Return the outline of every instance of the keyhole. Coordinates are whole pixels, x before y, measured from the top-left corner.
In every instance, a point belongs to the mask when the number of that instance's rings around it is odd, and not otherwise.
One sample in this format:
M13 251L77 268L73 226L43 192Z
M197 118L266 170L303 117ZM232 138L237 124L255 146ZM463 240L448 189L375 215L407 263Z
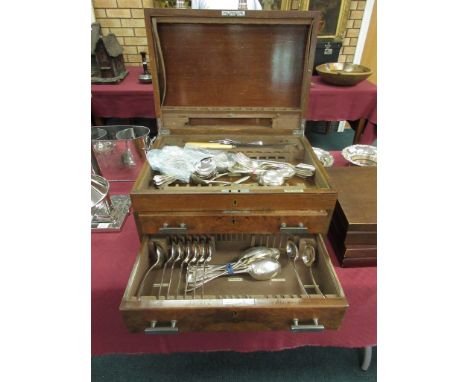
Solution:
M233 206L236 207L237 205L237 200L234 200L233 202Z
M236 222L236 220L234 219L232 219L232 224L235 224Z
M238 316L238 312L234 311L235 312L232 312L233 317L237 317Z

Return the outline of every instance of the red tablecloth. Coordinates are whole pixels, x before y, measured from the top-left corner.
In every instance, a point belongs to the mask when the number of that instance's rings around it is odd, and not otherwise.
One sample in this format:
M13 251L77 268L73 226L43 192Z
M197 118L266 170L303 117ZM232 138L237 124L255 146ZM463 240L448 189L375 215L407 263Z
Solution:
M339 330L319 333L265 332L243 333L183 333L176 335L149 336L142 334L130 334L125 328L118 308L139 247L139 241L133 217L129 216L121 233L92 233L92 354L97 355L113 353L158 353L231 350L240 352L257 351L272 351L309 345L318 346L360 347L376 345L376 286L377 273L375 267L345 269L338 266L332 247L327 243L337 274L350 305ZM124 183L114 184L113 193L128 192L132 186ZM338 153L334 153L336 166L347 164Z
M332 121L369 119L360 143L370 143L376 139L377 109L377 87L370 82L364 81L353 87L343 87L326 84L317 76L313 76L310 90L308 120L321 121ZM138 77L143 70L139 67L128 67L129 74L121 83L109 85L103 84L92 84L92 114L98 117L133 118L138 117L155 118L152 84L139 84Z
M138 67L128 67L129 74L123 81L117 84L92 84L91 89L92 93L91 106L92 114L99 117L132 118L140 117L143 118L155 118L155 115L152 84L139 84L138 77L142 72L142 68Z
M366 119L375 124L377 123L377 89L375 85L366 80L352 87L330 85L322 81L319 76L313 76L310 90L309 101L309 109L307 119L317 121L333 121L348 120L352 121L362 119Z
M313 76L311 84L309 100L309 109L307 119L315 121L339 121L344 120L353 121L361 119L368 119L365 128L359 140L360 144L372 144L377 138L377 89L375 85L366 80L352 87L344 87L331 85L322 81L319 76Z

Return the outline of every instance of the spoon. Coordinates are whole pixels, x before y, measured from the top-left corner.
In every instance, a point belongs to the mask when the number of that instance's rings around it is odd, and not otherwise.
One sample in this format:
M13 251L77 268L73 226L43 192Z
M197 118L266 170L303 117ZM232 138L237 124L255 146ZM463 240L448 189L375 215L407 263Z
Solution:
M179 277L177 286L176 295L176 300L179 294L179 289L182 275L184 267L184 265L188 264L191 259L191 239L188 237L185 244L185 258L183 259L179 273Z
M246 273L250 275L253 279L260 281L265 281L271 279L280 273L281 269L281 264L276 260L270 258L268 259L262 259L257 261L250 264L246 267L238 270L233 271L232 269L224 271L223 273L213 276L209 279L198 282L190 277L194 274L190 274L188 278L188 283L192 284L192 288L188 290L194 290L208 282L213 280L221 276L229 275Z
M260 281L269 280L279 274L281 270L281 265L277 260L271 259L264 259L257 261L250 264L245 271L236 271L235 274L243 273L247 273L253 278Z
M268 186L280 186L284 184L285 180L285 179L281 172L277 170L267 170L259 175L259 182L261 185Z
M196 261L198 254L198 247L195 243L195 237L191 243L189 243L190 248L190 252L191 256L193 253L193 257L188 259L187 267L185 285L184 298L185 300L187 295L188 281L188 270L189 264L196 262Z
M214 244L212 238L210 238L208 239L207 248L207 256L203 264L203 279L205 279L206 271L206 264L210 262L211 261L214 250ZM202 294L202 300L204 297L204 283L202 286L202 291L201 296Z
M258 260L270 258L270 259L277 260L279 259L280 253L278 249L274 248L261 247L253 248L243 255L240 261L243 265L247 265Z
M303 252L301 258L307 268L309 268L311 278L313 286L317 293L321 295L324 299L325 298L314 278L312 268L313 263L315 262L316 256L315 248L311 245L309 244L304 247Z
M253 247L244 252L243 256L235 262L221 265L207 266L203 272L204 276L199 279L197 275L199 275L198 271L199 267L190 267L188 271L192 283L202 282L224 274L227 271L234 271L247 268L250 264L265 259L271 259L277 261L280 256L279 250L275 248L259 247Z
M259 247L254 247L245 251L243 255L240 259L233 263L231 263L231 268L234 270L247 265L258 260L270 258L271 259L278 260L280 256L279 250L275 248ZM226 265L221 265L207 266L208 275L216 272L223 271L226 269Z
M194 255L191 261L190 260L190 264L192 263L196 266L196 265L199 258L199 245L198 240L199 240L198 238L192 242L192 248ZM197 266L196 268L195 266L195 277L196 279ZM194 299L195 297L195 292L194 290L193 297Z
M138 299L140 297L143 287L147 277L153 269L157 269L161 268L163 264L166 257L165 253L160 245L153 242L149 245L153 245L154 252L150 252L150 258L153 263L149 269L148 269L143 278L140 284L137 295Z
M162 275L160 285L158 294L158 298L162 297L161 296L162 287L164 282L164 276L167 265L173 261L176 258L177 254L177 250L176 245L173 241L171 247L171 255L169 259L164 263Z
M174 177L167 175L155 175L153 178L154 184L155 184L157 188L161 188L165 186L175 182L177 179Z
M288 257L292 263L295 274L299 284L303 292L308 296L308 294L301 280L297 270L295 262L296 262L299 257L299 251L297 245L291 241L288 241L286 248L286 250Z
M175 265L180 261L183 259L184 251L184 242L179 240L177 244L177 256L174 260L172 264L171 269L169 281L167 289L166 299L167 298L169 297L170 288L172 280L172 277Z

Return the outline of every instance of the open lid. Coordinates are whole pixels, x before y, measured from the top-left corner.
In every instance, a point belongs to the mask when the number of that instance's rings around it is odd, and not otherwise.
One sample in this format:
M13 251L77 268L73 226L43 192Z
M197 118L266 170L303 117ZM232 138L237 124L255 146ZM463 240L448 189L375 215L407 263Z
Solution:
M145 18L151 61L153 80L155 109L161 134L225 133L259 134L302 134L304 117L307 111L310 84L320 12L244 11L159 9L145 9Z

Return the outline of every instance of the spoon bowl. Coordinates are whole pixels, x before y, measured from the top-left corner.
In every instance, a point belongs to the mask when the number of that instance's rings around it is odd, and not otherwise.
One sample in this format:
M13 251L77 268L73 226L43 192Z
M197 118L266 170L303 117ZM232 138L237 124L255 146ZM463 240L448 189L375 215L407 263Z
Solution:
M269 258L271 259L264 259L254 262L248 266L247 272L253 279L261 281L270 280L281 272L281 267L280 263L276 260Z
M307 267L311 267L314 262L315 262L316 254L314 247L311 245L307 245L303 250L301 257L302 260L306 266Z

